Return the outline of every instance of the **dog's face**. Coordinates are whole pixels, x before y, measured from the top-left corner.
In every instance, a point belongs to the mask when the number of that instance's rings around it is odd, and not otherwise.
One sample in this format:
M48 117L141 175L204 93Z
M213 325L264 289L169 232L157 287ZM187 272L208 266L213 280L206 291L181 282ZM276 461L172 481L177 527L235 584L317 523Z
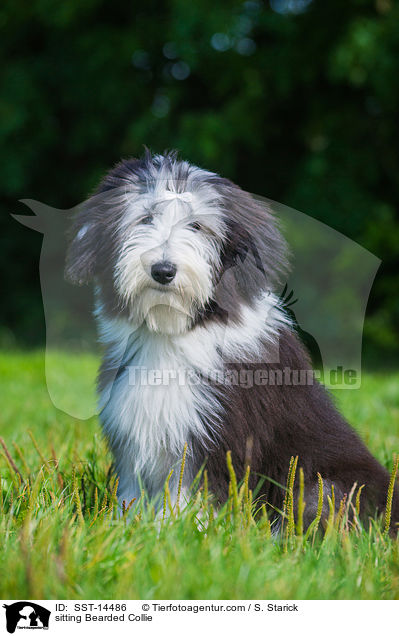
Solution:
M120 248L116 260L114 272L115 289L128 308L130 319L137 325L145 321L149 329L156 332L172 334L188 330L198 312L205 307L212 297L216 273L220 268L220 259L225 228L221 215L216 204L218 194L209 187L198 188L196 192L169 190L167 181L159 180L149 191L131 199L120 229ZM173 187L179 189L179 182Z
M67 264L67 274L74 282L83 283L95 277L103 307L109 313L120 315L136 326L146 323L149 330L165 334L179 334L191 329L198 320L228 314L234 316L242 302L248 302L268 286L278 273L284 246L271 216L257 206L251 197L228 181L168 155L124 162L107 175L96 194L83 208L76 218ZM270 260L270 277L265 273ZM263 227L263 239L258 235ZM242 272L235 271L240 264Z

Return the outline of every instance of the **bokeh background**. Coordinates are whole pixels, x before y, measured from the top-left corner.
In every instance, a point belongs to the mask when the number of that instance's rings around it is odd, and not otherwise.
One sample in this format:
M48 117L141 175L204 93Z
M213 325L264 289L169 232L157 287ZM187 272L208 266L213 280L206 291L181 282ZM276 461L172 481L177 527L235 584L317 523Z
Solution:
M2 279L0 314L0 343L4 347L30 347L45 344L45 331L38 267L42 236L18 224L9 215L28 213L18 199L32 198L58 208L72 208L91 192L103 173L123 156L142 155L144 144L154 151L177 148L186 159L227 176L249 191L289 205L324 222L364 246L382 260L369 301L365 331L365 359L378 366L392 363L399 352L399 302L397 269L399 252L399 5L391 0L229 0L190 2L179 0L137 2L94 0L30 0L3 0L0 10L2 68L0 84L1 194L0 260Z

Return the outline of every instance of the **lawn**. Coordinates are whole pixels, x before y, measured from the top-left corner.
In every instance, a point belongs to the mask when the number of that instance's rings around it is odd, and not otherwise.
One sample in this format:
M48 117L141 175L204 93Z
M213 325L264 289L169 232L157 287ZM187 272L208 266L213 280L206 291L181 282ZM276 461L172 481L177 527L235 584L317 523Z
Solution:
M270 536L270 525L261 510L255 518L250 494L244 482L236 487L232 472L232 494L227 505L215 516L206 491L202 488L183 512L169 511L167 493L165 499L165 519L156 518L148 505L132 521L116 517L115 480L110 470L111 458L102 439L96 416L83 421L56 410L49 398L45 383L43 351L29 353L4 353L0 354L1 392L0 434L5 444L0 458L1 476L1 540L0 585L2 598L58 599L67 598L102 599L246 599L399 599L399 541L385 536L382 524L372 523L367 527L349 526L345 513L331 516L326 533L313 531L306 538L294 522L289 495L287 499L287 521L283 539L277 541ZM335 392L339 406L379 460L391 470L394 453L399 451L399 373L364 375L361 389ZM94 393L81 385L82 372L93 375L97 364L95 357L53 353L52 358L53 373L58 367L62 390L72 403L78 399L90 411ZM203 519L208 519L206 531L200 526ZM298 465L296 479L301 478Z

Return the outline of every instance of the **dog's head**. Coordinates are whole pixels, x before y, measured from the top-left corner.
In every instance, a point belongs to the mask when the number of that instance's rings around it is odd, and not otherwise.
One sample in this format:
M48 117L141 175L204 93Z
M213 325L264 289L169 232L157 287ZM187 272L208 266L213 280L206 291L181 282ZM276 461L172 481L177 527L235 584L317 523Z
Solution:
M95 195L85 203L74 221L66 268L67 277L79 285L95 279L101 305L108 314L124 317L136 326L146 322L147 328L158 333L177 334L192 328L198 321L239 317L241 304L252 302L265 291L272 290L285 266L285 246L272 215L248 194L228 180L177 159L174 153L152 156L148 152L143 160L123 160L102 181Z

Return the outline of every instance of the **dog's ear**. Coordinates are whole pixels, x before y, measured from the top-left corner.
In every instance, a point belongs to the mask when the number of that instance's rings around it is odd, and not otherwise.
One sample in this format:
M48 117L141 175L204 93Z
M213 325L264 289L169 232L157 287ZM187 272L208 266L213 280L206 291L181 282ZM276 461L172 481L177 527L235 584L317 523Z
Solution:
M224 271L231 267L237 265L239 261L244 262L249 253L253 255L257 269L265 275L265 272L259 252L255 242L253 238L243 225L231 219L227 219L226 224L228 228L228 233L226 242L223 249L222 258L223 267Z
M266 201L260 201L228 180L218 177L214 181L214 187L219 190L221 197L227 229L225 246L222 258L224 270L235 265L245 265L240 267L243 284L257 293L260 289L273 291L278 288L288 269L288 257L287 246L278 226L278 221L272 212L270 204Z
M100 271L104 271L110 264L111 251L110 246L115 227L126 206L126 191L136 192L145 167L145 162L132 158L120 162L106 174L92 196L84 202L75 216L69 236L70 241L66 259L65 274L66 279L76 284L84 284L90 282Z
M85 203L76 215L72 223L72 227L69 233L69 239L70 241L66 257L65 274L65 278L72 283L80 285L89 283L93 278L96 273L100 239L100 223L90 203Z

